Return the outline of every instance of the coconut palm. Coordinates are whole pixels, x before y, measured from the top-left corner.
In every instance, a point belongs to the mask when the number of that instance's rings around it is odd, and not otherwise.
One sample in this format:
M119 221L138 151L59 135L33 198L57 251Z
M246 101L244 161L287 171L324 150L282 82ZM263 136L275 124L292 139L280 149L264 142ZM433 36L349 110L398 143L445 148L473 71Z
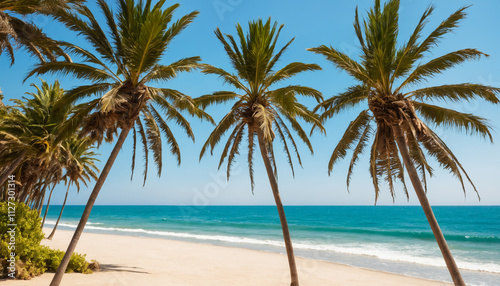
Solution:
M67 138L63 141L61 143L60 151L57 158L51 162L51 169L47 175L41 177L41 181L46 184L50 182L52 185L46 205L41 227L43 228L50 205L51 198L56 185L63 181L68 185L68 189L65 198L61 212L61 216L71 184L75 184L78 192L80 188L79 181L80 179L86 186L86 181L90 181L91 177L97 179L96 171L98 170L94 162L99 160L95 158L96 154L92 151L93 147L87 138L79 138L78 134L74 133L71 137ZM45 193L44 193L38 207L40 211L43 205ZM66 172L62 175L63 170Z
M17 105L9 110L9 114L1 119L0 130L0 165L3 169L0 179L0 186L3 186L8 175L15 173L17 181L22 182L17 191L17 199L28 203L36 203L37 208L41 206L44 190L53 182L58 182L57 177L63 175L59 169L58 159L61 145L54 140L60 132L63 124L68 117L72 109L71 105L57 104L64 92L57 80L52 86L42 80L41 88L33 84L37 91L36 93L26 93L31 96L22 100L13 100Z
M26 20L26 15L37 14L41 14L46 15L53 14L62 9L69 9L75 4L83 2L82 0L25 0L21 1L15 0L0 0L0 55L5 52L10 59L12 65L14 62L14 51L17 46L22 46L29 52L34 55L42 62L48 61L54 61L57 57L62 56L69 60L69 58L54 40L49 37L39 28L33 23Z
M385 179L394 198L394 181L402 182L404 192L408 195L405 183L404 172L405 167L456 286L465 284L437 222L426 196L427 186L427 175L432 176L432 168L428 165L427 156L433 157L443 167L457 177L465 191L464 183L465 177L478 192L463 167L445 143L429 126L455 127L460 130L492 139L487 121L483 118L470 114L463 113L434 104L438 102L446 103L479 98L492 103L499 103L498 94L500 89L482 85L469 83L422 87L415 89L416 85L453 67L468 60L477 59L487 55L474 49L464 49L452 52L428 61L423 61L424 57L442 37L456 28L460 20L464 18L466 7L460 9L445 20L426 37L422 38L422 31L434 8L429 7L422 16L416 28L406 43L398 45L398 21L400 0L390 0L382 7L380 1L376 0L374 8L369 11L367 18L361 25L356 8L354 27L360 43L360 61L356 61L333 47L321 46L310 50L325 57L357 80L359 84L349 87L347 91L324 101L316 108L325 110L320 119L325 120L347 109L362 106L366 108L351 122L333 152L328 165L329 173L338 161L346 156L349 149L353 149L347 179L348 186L354 166L371 141L370 164L370 171L377 199L379 192L379 179Z
M76 136L70 138L69 138L63 142L64 155L61 159L65 168L66 172L63 178L67 185L65 196L58 218L52 231L47 239L51 240L55 233L62 215L67 199L70 187L73 183L79 193L81 181L86 187L88 182L92 179L97 180L98 169L95 165L97 154L92 150L93 148L89 143L88 138L79 138Z
M239 23L236 27L239 43L230 35L223 35L219 29L214 32L223 45L237 74L233 74L222 69L208 65L203 65L202 73L217 75L238 90L238 93L229 91L222 91L200 97L195 100L203 108L213 104L236 101L211 134L201 150L200 160L208 148L212 151L227 131L232 130L221 156L219 169L227 158L227 176L229 180L232 164L243 140L247 136L248 152L248 162L252 191L254 187L253 156L255 137L256 137L267 172L280 218L291 274L291 285L299 285L291 238L279 192L277 180L277 170L274 155L273 143L275 136L279 137L293 173L292 155L294 152L300 165L301 161L295 141L284 120L289 122L291 127L306 144L312 153L312 146L306 134L297 120L299 118L309 123L320 125L317 116L296 100L298 95L315 98L318 102L323 99L320 92L309 87L294 85L290 85L273 89L275 85L301 72L319 70L319 65L293 62L278 70L275 66L283 53L293 41L292 39L280 49L276 48L277 41L283 25L278 27L276 21L273 25L270 18L265 23L260 19L256 21L249 22L248 31L246 35Z
M82 61L78 63L58 62L40 63L29 75L49 73L69 74L78 79L89 81L89 84L79 86L69 91L65 96L67 104L81 100L74 115L61 135L78 128L83 121L82 134L99 143L103 140L112 141L115 134L120 130L118 138L92 192L71 242L51 284L59 285L67 265L91 212L92 207L105 180L128 134L132 129L135 155L136 139L140 138L146 156L144 178L147 174L147 154L151 149L160 176L162 167L162 132L166 138L172 152L180 165L180 153L178 144L167 122L171 119L182 128L194 140L192 129L181 113L181 110L201 119L212 120L210 116L197 107L192 98L176 90L150 86L154 82L164 82L176 77L178 73L192 70L198 66L199 57L185 58L164 66L161 61L170 42L193 21L198 12L191 12L172 23L172 18L179 5L177 4L164 8L164 0L153 5L151 1L118 0L118 12L113 13L105 0L98 0L97 4L106 22L106 33L88 7L78 7L75 12L67 11L58 15L58 20L85 39L92 49L79 47L70 43L59 43ZM94 96L98 98L87 101L83 99ZM161 112L166 113L167 119L162 117Z

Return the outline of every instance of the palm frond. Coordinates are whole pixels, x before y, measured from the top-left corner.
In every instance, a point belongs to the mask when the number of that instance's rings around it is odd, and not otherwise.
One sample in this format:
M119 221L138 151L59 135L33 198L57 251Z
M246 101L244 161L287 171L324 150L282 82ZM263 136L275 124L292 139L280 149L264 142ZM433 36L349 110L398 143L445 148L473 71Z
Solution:
M131 180L132 182L133 178L135 167L136 154L137 140L137 131L134 125L132 130L133 136L133 144L132 155L131 172Z
M157 103L161 104L166 101L162 100L160 95L159 97L160 93L163 97L172 99L171 105L178 109L182 111L187 111L191 116L196 117L203 120L206 120L214 124L215 123L210 115L203 110L198 107L194 99L191 97L182 93L177 90L165 88L157 88L147 87L154 95L154 99Z
M463 166L461 164L458 160L454 154L440 137L432 131L431 132L432 136L437 139L437 140L455 162L466 177L468 181L471 185L473 188L479 200L481 199L481 198L477 189L475 185ZM464 190L464 196L466 193L464 188Z
M293 147L298 161L301 166L302 166L301 158L296 144L294 139L290 131L279 115L278 113L276 116L276 124L280 126L280 129L282 129L282 131L290 141L291 142Z
M195 139L194 134L190 124L182 115L178 110L162 97L153 95L153 97L155 101L162 109L166 114L167 115L167 119L171 120L175 120L176 124L182 128L183 128L186 133L193 141L194 143Z
M255 183L254 182L254 174L253 163L254 145L254 141L255 133L253 132L248 132L248 164L249 174L251 186L252 193L253 195Z
M151 105L150 108L155 121L159 126L162 132L164 133L168 143L170 146L170 152L175 156L177 160L177 164L180 165L181 163L181 157L180 148L175 138L173 133L169 127L168 125L155 108Z
M228 139L226 143L220 158L220 163L219 161L218 169L220 169L220 168L224 162L226 157L227 157L229 150L230 147L232 146L234 139L242 127L243 129L245 125L245 123L241 122L236 126L231 134Z
M454 30L458 25L459 21L463 19L466 15L465 10L470 6L466 6L461 8L451 15L445 20L432 32L429 35L426 39L424 39L415 52L414 58L420 59L423 55L426 52L433 46L437 45L440 39L446 34Z
M201 152L200 153L200 161L203 156L205 152L207 147L210 146L211 148L211 154L212 154L216 144L221 140L221 138L226 131L237 122L236 114L235 113L237 108L237 104L236 103L234 108L227 114L224 117L219 123L210 135L209 137L202 148Z
M286 141L286 137L284 136L283 132L280 127L279 124L275 124L275 128L283 146L283 150L287 156L288 162L290 166L292 172L292 176L295 177L294 169L293 164L292 158L289 150L288 145Z
M358 80L366 84L373 84L372 80L363 66L351 58L347 55L343 53L338 51L332 47L328 47L324 45L314 48L310 48L306 50L311 51L317 54L323 55L329 60L335 64L335 66L345 71L352 76Z
M283 68L270 75L266 80L266 84L263 89L264 90L273 84L277 83L281 81L292 77L300 73L308 71L312 71L321 70L320 66L316 64L307 64L299 62L294 62L287 65Z
M267 109L262 105L259 104L255 106L256 111L255 109L254 117L257 121L259 123L259 127L263 134L264 138L267 142L272 142L275 136L273 130L272 132L272 127L275 116L271 110Z
M75 78L87 80L99 83L108 80L115 80L114 76L103 70L84 64L65 62L48 62L37 65L26 77L25 80L35 74L39 75L48 74L56 74L65 76L70 75L74 76Z
M238 89L242 90L247 94L251 94L251 91L239 80L237 76L229 73L220 68L217 68L213 66L206 64L202 64L201 67L201 72L205 74L211 74L216 75L226 83L230 84Z
M239 155L239 147L241 142L244 135L245 129L243 124L242 126L238 131L235 136L233 142L233 144L229 153L227 163L227 179L229 180L231 172L231 168L235 157L237 155Z
M415 55L418 49L417 42L421 36L421 33L425 26L428 22L427 18L431 15L434 10L435 9L430 5L422 15L417 25L409 39L397 52L395 62L396 66L395 66L391 81L393 84L396 79L405 75L412 69L414 64L420 57Z
M153 154L154 161L156 165L159 177L161 176L162 168L162 143L160 130L157 123L159 118L159 114L151 115L154 111L151 106L148 107L152 110L145 109L143 113L144 115L144 119L146 127L146 133L148 141L149 148Z
M473 60L477 60L481 58L481 56L489 56L475 49L464 49L458 51L452 52L440 57L434 59L422 65L417 66L415 69L396 90L395 93L398 93L400 89L410 84L416 84L436 75L441 73L457 65L466 61Z
M347 91L337 96L333 96L317 105L313 111L316 112L320 109L326 110L321 114L320 118L322 121L326 119L330 118L344 110L354 107L362 102L367 99L370 93L370 89L366 86L357 85L349 87Z
M461 131L464 131L472 135L477 134L485 138L489 138L491 142L493 142L493 138L490 132L490 127L488 124L487 120L481 117L470 114L462 113L454 110L441 107L420 102L412 101L413 104L422 117L437 126L442 126L446 128L450 127L454 127Z
M368 144L368 142L372 133L372 128L370 124L368 123L365 128L362 134L360 135L358 143L354 149L352 157L350 163L346 180L347 189L349 193L349 190L350 182L354 167L359 159L359 155L361 155Z
M418 100L439 100L455 102L462 100L467 100L467 101L478 98L482 99L495 104L500 103L500 98L496 95L500 93L500 88L493 87L477 84L472 84L466 83L464 84L444 85L419 89L412 92L408 93L409 97Z
M225 103L232 100L237 99L241 99L241 96L233 92L227 91L218 91L220 92L215 92L212 94L204 95L194 99L194 101L200 108L204 109L209 106L215 104Z
M317 102L321 102L323 99L322 93L315 89L309 87L297 85L290 85L285 87L276 89L272 91L268 92L268 93L271 97L275 94L278 94L283 97L287 97L291 96L300 95L314 98Z
M192 57L188 58L184 58L173 63L169 65L155 65L147 75L139 81L142 83L149 81L164 81L169 80L176 77L180 72L188 72L192 71L198 67L201 60L201 57Z
M371 117L366 109L360 113L349 125L344 134L335 148L330 158L328 166L328 173L331 173L334 165L336 164L338 160L342 159L346 156L347 150L351 149L354 142L360 138L370 121Z
M143 172L144 179L143 186L145 185L147 177L148 172L149 154L149 149L147 137L145 130L143 126L142 122L139 117L136 120L136 126L138 131L141 138L142 145L143 149L144 163L144 174Z

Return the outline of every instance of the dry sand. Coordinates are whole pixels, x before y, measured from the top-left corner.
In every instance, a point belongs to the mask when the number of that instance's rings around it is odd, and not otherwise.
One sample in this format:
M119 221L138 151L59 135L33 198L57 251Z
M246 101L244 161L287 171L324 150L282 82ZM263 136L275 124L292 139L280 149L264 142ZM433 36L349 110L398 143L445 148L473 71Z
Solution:
M65 274L61 285L100 285L147 286L151 285L234 286L238 285L267 286L289 286L288 262L285 255L244 249L175 241L163 239L99 234L83 233L76 250L80 253L87 253L87 260L95 259L102 265L102 271L91 274ZM297 258L297 262L301 286L346 285L396 286L407 285L451 285L446 283L414 278L327 262ZM45 240L41 243L65 251L73 232L58 230L52 241ZM49 285L54 273L47 273L28 281L19 281L9 280L0 282L1 285Z

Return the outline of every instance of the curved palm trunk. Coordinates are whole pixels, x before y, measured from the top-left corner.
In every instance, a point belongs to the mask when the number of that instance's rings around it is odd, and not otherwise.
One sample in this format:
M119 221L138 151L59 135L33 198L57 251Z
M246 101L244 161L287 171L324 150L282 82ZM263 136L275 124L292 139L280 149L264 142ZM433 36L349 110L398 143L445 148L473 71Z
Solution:
M24 151L10 166L0 177L0 186L1 186L6 182L8 178L20 164L24 158L26 153L26 151Z
M426 216L442 254L448 269L455 285L460 286L464 286L466 285L463 279L456 263L453 257L442 232L435 217L426 195L415 167L410 157L407 144L401 126L395 123L392 127L399 150L399 151L402 156L405 166L423 210Z
M38 216L42 215L41 214L42 209L44 200L45 199L46 189L48 186L48 184L45 184L41 192L42 192L41 195L42 195L40 199L36 202L36 208L38 211Z
M49 196L48 200L44 214L41 226L42 230L46 219L46 218L50 204L52 194L54 189L56 185L54 183L54 185L51 190Z
M131 128L127 128L122 130L114 148L113 149L102 171L90 196L83 213L80 221L76 229L71 241L63 258L49 286L56 286L60 285L63 275L69 263L69 261L72 255L81 235L90 215L91 211L99 192L102 187L119 152Z
M257 132L258 137L259 145L262 157L266 168L270 183L273 193L275 201L278 211L283 234L289 265L291 277L291 286L298 286L299 282L295 259L293 249L291 238L287 222L283 206L280 196L277 182L271 164L268 154L265 140L261 131Z
M55 233L58 226L58 224L62 216L63 211L66 203L69 191L70 185L68 182L68 186L62 206L59 216L51 233L50 234L47 238L49 240L51 240L53 237Z

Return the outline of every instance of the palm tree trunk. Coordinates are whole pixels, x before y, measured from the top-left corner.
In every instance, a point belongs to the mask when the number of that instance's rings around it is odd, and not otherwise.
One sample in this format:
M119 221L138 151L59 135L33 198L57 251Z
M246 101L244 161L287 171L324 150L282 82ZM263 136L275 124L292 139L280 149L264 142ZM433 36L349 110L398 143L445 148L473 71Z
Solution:
M257 132L258 137L259 145L262 157L266 168L270 183L273 193L275 201L278 211L282 229L288 259L291 277L291 286L298 286L299 284L298 274L293 250L292 242L286 218L284 209L281 200L278 187L277 181L272 168L267 149L267 145L261 130Z
M15 169L17 168L24 158L26 154L26 151L24 151L10 166L5 172L5 173L0 176L0 186L1 186L6 182L8 178Z
M41 214L42 208L43 208L43 204L46 192L46 188L48 187L48 184L45 184L42 191L41 196L42 194L41 199L38 200L36 204L36 208L38 211L38 216L42 215Z
M49 196L48 200L44 214L41 226L42 230L46 219L46 218L50 204L52 194L54 189L56 185L54 183L54 185L51 190Z
M69 263L69 261L72 255L81 235L90 215L92 208L99 193L121 148L126 139L131 128L122 129L122 130L114 148L111 153L90 196L83 213L80 221L76 229L71 241L63 258L49 286L56 286L60 285L63 275Z
M53 237L55 233L58 226L58 224L62 216L63 211L66 203L69 191L70 185L68 182L68 186L62 206L59 216L51 233L50 234L47 238L49 240L51 240Z
M463 279L456 263L453 257L442 232L435 217L415 167L410 157L407 144L401 126L395 123L392 127L399 150L414 188L423 210L426 216L442 254L448 269L455 285L460 286L464 286L466 285Z

